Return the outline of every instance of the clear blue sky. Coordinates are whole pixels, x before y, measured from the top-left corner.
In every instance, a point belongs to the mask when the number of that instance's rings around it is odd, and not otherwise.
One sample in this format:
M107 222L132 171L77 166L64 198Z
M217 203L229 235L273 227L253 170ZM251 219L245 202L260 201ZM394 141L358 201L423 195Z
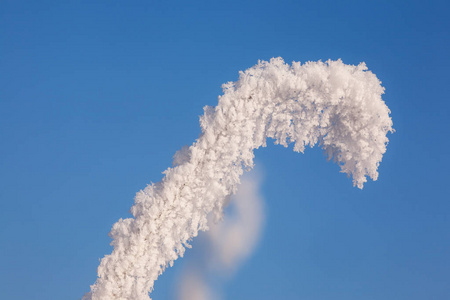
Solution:
M391 109L395 130L381 166L379 181L367 183L363 191L356 189L336 165L327 162L319 149L308 149L304 156L274 145L256 152L257 163L262 164L266 174L263 194L267 202L267 224L260 247L232 281L225 286L226 299L391 300L450 299L450 268L449 99L450 7L447 1L139 1L4 1L0 3L0 293L2 299L79 299L95 280L99 258L111 251L107 234L114 222L128 214L135 193L151 181L159 181L177 149L193 142L200 132L198 118L204 105L215 105L223 82L237 80L238 71L253 66L258 60L281 56L288 62L340 58L349 65L365 61L386 87L385 101ZM154 299L169 299L180 260L155 285Z

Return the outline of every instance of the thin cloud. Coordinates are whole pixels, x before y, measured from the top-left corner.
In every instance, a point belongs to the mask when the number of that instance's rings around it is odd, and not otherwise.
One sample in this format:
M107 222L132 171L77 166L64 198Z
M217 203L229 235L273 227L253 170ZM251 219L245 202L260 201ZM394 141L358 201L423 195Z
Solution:
M261 169L257 168L243 175L241 183L238 188L237 193L232 198L223 222L216 223L210 220L210 230L200 237L199 247L191 250L202 255L194 255L192 260L187 262L187 267L183 269L178 288L178 300L217 300L223 298L221 294L221 286L225 280L230 279L233 275L250 256L254 252L261 237L265 221L264 206L264 200L260 193L262 181Z

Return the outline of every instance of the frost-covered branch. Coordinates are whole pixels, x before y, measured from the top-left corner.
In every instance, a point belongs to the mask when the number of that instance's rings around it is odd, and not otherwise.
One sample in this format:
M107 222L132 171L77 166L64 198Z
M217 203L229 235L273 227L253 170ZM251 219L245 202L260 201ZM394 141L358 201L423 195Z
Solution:
M174 155L174 167L167 169L161 182L148 186L136 194L134 207L130 208L134 218L121 219L113 225L111 232L113 252L102 259L98 271L98 279L84 299L100 300L148 300L156 278L184 252L189 240L196 236L200 230L207 230L207 215L212 213L219 219L228 196L235 192L244 168L253 168L254 149L265 146L267 138L273 138L276 144L287 145L294 142L294 151L303 152L306 146L320 145L331 159L337 162L343 172L353 177L353 184L362 189L367 175L376 181L378 174L377 169L388 142L386 134L393 131L388 109L381 97L384 90L376 76L366 68L364 63L357 66L346 65L340 61L315 62L286 64L280 57L269 61L261 61L255 66L241 73L238 82L223 84L224 95L220 96L217 107L205 107L204 114L200 119L202 134L192 146L181 149Z

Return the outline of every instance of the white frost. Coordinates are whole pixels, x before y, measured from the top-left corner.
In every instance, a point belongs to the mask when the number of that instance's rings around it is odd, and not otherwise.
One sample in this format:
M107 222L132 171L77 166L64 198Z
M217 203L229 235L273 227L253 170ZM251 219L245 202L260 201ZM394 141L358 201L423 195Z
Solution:
M98 279L83 299L122 300L148 300L156 278L184 252L189 240L196 236L199 230L207 230L207 215L212 212L219 220L229 196L235 192L244 168L253 168L253 150L266 145L267 138L273 138L276 144L287 145L294 142L294 151L303 152L306 146L320 145L331 159L338 163L342 172L353 177L353 184L362 189L367 175L376 181L378 174L377 169L388 142L386 134L393 131L388 109L381 97L384 90L376 76L362 63L357 66L346 65L340 61L315 62L286 64L280 57L269 61L261 61L253 67L240 74L239 81L223 85L224 94L220 97L217 107L205 107L205 113L200 119L202 134L193 145L178 152L174 158L174 167L167 169L161 182L148 186L136 194L134 207L130 208L134 218L121 219L113 225L111 232L113 252L102 259L98 271Z

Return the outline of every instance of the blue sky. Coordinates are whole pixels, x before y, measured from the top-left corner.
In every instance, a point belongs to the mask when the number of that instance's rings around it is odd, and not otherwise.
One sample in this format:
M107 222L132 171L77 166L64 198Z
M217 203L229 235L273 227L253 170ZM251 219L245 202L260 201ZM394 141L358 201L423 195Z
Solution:
M112 224L120 218L127 217L136 192L150 182L159 181L177 149L193 142L201 131L197 121L204 105L215 105L223 83L236 80L239 71L253 66L258 60L281 56L288 62L341 58L346 64L356 64L364 60L386 87L384 99L391 110L395 130L379 170L378 182L369 182L362 191L355 188L337 166L327 162L319 149L307 149L304 156L274 145L256 151L256 162L264 168L265 177L262 192L266 200L267 220L260 246L235 277L224 286L226 299L445 299L450 297L450 268L449 139L450 133L449 108L449 4L444 1L258 1L197 2L141 1L117 2L82 1L1 1L0 8L0 287L4 299L79 299L95 280L99 258L111 251L107 234ZM181 260L155 283L154 299L171 299Z

